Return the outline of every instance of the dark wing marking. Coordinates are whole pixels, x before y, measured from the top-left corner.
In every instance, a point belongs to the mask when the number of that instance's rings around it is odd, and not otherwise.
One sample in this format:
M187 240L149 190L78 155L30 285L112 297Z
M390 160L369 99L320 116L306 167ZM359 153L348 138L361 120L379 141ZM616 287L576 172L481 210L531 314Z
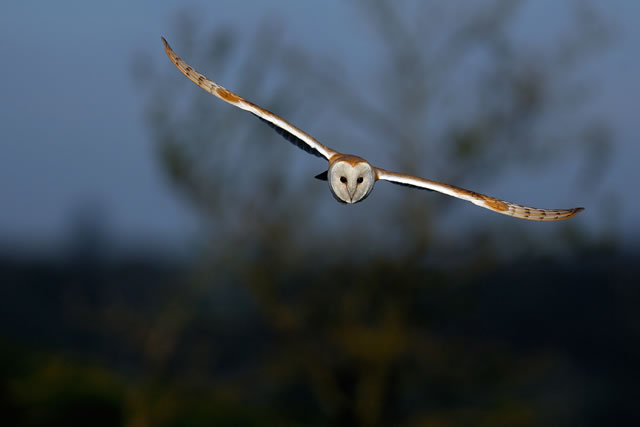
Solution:
M393 181L387 181L393 184L405 187L421 190L433 192L435 192L435 190L410 184L408 183Z
M314 178L320 180L324 181L328 181L328 170L327 170L315 176Z
M282 128L272 123L257 115L255 116L265 123L273 129L286 140L308 153L321 158L325 158L325 156L317 150L309 145L305 142L299 138Z

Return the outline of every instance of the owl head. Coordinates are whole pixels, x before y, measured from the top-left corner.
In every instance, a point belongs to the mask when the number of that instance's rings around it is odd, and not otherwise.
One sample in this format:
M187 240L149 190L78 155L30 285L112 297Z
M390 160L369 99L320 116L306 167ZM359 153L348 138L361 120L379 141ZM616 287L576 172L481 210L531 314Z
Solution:
M376 179L375 170L368 162L361 158L354 156L344 156L332 161L327 172L327 178L330 189L336 199L345 203L356 203L366 198L373 188Z

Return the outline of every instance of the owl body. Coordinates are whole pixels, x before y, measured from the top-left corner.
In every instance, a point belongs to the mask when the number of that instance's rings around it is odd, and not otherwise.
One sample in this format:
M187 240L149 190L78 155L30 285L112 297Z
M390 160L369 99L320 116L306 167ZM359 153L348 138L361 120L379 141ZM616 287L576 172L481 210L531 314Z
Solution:
M176 55L164 38L162 38L166 54L177 68L187 77L201 88L226 102L253 114L268 124L287 140L307 152L328 161L327 171L315 177L327 181L332 194L339 202L351 204L364 200L371 192L376 181L382 180L409 187L434 191L471 202L476 205L499 213L517 218L540 221L553 221L571 218L584 208L560 209L537 209L508 202L451 185L414 176L390 171L374 167L361 157L340 153L322 144L310 135L273 113L250 102L210 80L190 66Z

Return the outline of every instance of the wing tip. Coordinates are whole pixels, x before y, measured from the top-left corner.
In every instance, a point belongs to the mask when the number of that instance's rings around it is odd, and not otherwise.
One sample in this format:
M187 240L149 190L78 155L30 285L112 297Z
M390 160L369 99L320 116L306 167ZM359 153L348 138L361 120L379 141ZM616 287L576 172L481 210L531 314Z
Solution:
M165 51L168 54L172 52L173 52L171 47L167 41L163 36L161 36L161 40L162 40Z
M550 221L564 220L572 218L585 209L582 207L578 207L576 208L566 209L563 214L560 212L556 212L556 216L548 216L536 218L531 218L527 217L524 219L545 220L552 220Z
M567 209L563 210L551 211L551 214L548 213L544 215L540 216L532 215L528 213L524 216L517 215L519 218L535 220L540 221L553 221L564 220L572 218L585 209L582 207L578 207L576 208Z

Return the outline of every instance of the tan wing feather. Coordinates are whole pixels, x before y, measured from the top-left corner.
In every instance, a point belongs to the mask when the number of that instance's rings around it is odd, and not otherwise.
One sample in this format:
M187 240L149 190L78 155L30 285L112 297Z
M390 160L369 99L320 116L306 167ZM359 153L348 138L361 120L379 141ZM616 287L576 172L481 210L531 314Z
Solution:
M378 179L400 184L432 190L461 199L469 201L478 206L503 214L523 219L539 221L553 221L571 218L584 209L583 207L568 209L542 209L524 206L501 200L482 194L451 185L408 175L391 172L376 167L376 173Z
M237 107L250 112L297 137L311 148L317 151L328 160L338 153L322 144L305 132L292 125L273 113L250 102L212 81L191 67L178 56L177 56L163 36L162 39L166 53L172 62L183 74L200 87L206 91L227 102Z

